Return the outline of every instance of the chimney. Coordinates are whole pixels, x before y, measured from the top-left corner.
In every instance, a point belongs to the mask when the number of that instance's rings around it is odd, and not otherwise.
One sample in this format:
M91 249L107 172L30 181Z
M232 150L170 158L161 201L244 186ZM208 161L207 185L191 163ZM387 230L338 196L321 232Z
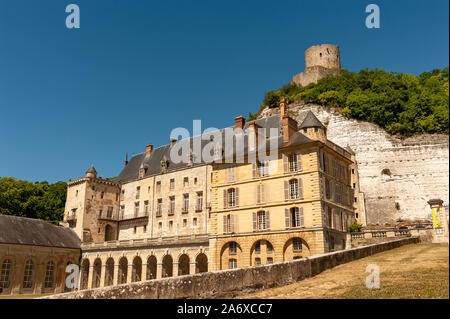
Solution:
M146 147L146 157L150 156L153 150L154 145L152 144L148 144Z
M244 116L240 115L235 118L235 130L239 128L242 130L244 130L245 120Z
M177 139L173 138L171 138L170 141L170 146L172 147L177 141Z
M281 97L280 102L280 118L283 118L286 114L287 116L286 111L286 101L285 97Z
M248 146L250 151L253 151L257 149L258 145L258 131L257 131L260 127L255 121L251 121L249 124L248 139Z
M125 166L125 168L128 164L128 153L126 153Z
M298 122L293 119L287 115L285 115L282 119L282 126L283 142L285 143L289 142L289 141L293 135L297 132L298 126Z

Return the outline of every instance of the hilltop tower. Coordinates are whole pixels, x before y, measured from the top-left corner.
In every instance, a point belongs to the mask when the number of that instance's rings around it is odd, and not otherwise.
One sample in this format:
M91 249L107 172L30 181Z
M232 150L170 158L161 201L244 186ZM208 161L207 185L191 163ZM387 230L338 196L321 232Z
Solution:
M323 45L312 46L305 51L305 71L296 75L292 78L291 83L296 83L302 86L306 86L311 83L317 83L321 79L327 76L334 75L339 75L341 67L339 46L327 44L321 44Z

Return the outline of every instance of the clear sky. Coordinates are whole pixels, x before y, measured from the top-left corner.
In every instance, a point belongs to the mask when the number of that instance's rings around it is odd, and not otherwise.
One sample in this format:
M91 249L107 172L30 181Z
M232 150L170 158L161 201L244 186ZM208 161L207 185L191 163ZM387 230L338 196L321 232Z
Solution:
M151 142L156 147L168 143L171 130L176 127L184 127L192 131L192 120L201 119L203 128L233 126L235 116L258 110L265 92L279 88L304 69L304 52L309 46L324 43L340 45L342 67L354 72L366 68L417 74L449 65L449 0L406 1L356 0L287 1L201 0L172 1L112 0L0 0L0 176L11 176L32 181L63 181L81 177L92 163L102 177L117 176L122 168L126 151L131 155L145 151L145 146ZM381 12L381 29L365 28L365 6L371 3L379 5ZM76 3L81 10L81 29L67 29L65 6Z

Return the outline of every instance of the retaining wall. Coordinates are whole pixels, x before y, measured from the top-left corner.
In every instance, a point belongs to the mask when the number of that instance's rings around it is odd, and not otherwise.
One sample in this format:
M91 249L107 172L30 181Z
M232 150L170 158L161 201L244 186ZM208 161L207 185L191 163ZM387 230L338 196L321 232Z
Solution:
M43 299L144 299L150 298L169 299L194 298L228 298L249 293L258 290L287 285L316 275L335 266L405 245L419 242L419 237L410 237L372 245L349 249L281 263L236 269L210 272L198 274L152 280L115 286L84 290L43 297Z

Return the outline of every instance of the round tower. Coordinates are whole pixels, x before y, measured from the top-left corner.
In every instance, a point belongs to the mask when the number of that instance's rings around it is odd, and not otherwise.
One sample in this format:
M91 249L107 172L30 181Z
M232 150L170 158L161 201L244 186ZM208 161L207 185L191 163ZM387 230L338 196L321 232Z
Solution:
M305 67L308 68L316 66L321 66L328 69L341 69L340 57L339 46L327 44L321 44L323 45L312 46L308 48L305 52Z

